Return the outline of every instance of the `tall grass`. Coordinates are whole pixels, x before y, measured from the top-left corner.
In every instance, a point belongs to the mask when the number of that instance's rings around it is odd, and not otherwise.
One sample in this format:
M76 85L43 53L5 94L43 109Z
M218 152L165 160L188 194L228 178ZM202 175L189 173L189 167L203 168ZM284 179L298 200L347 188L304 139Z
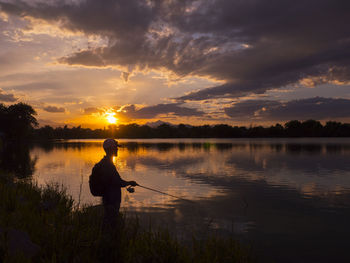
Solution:
M252 258L247 248L243 248L234 238L223 238L213 234L204 239L193 238L191 244L185 244L171 235L167 229L155 227L143 228L136 217L126 217L120 213L117 226L105 232L102 227L103 209L99 206L87 206L77 209L72 199L60 186L51 185L41 188L29 181L16 181L11 176L0 174L0 230L2 229L0 236L0 262L146 262L206 262L210 263L217 262L251 262ZM39 246L40 250L32 258L20 253L11 253L8 247L8 235L6 234L9 229L15 229L28 233L31 241Z

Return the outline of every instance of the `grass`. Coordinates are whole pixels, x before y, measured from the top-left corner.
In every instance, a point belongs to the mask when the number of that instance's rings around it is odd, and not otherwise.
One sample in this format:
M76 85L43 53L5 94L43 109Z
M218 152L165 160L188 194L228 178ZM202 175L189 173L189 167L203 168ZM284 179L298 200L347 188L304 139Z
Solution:
M122 213L119 217L117 227L107 233L102 228L103 209L99 207L88 206L77 209L73 200L62 188L56 185L51 185L41 188L30 181L19 181L8 175L0 174L0 230L0 234L0 262L129 262L206 262L211 263L216 262L220 263L231 262L252 262L252 257L248 248L243 247L232 237L219 237L215 233L209 234L207 238L199 239L194 236L189 244L176 239L167 229L162 228L142 227L136 217L126 218ZM29 257L22 253L12 253L9 247L9 229L15 229L27 233L31 241L39 246L40 250L34 256Z

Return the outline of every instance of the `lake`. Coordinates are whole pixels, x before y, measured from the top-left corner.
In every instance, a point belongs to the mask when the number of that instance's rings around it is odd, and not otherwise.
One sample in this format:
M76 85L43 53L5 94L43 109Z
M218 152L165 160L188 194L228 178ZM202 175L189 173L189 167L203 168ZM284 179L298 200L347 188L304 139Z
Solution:
M350 230L350 138L303 138L301 139L160 139L118 140L123 145L114 161L122 178L126 180L134 180L141 184L194 202L178 199L137 187L134 194L129 193L124 189L122 193L122 211L148 218L176 229L181 233L211 229L223 234L232 233L244 243L250 244L261 262L346 262L350 262L349 244ZM33 178L41 185L54 182L64 185L78 204L100 204L100 199L90 195L88 181L92 166L103 157L102 140L66 140L49 144L32 146L29 151L30 159L33 163Z

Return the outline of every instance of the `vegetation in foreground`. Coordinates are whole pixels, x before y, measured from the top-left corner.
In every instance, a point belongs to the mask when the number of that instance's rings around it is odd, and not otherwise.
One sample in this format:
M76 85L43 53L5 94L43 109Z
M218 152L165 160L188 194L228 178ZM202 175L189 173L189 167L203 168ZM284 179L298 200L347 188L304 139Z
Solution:
M220 237L212 233L203 239L192 238L190 244L185 244L175 238L165 229L146 229L140 226L137 218L126 218L120 215L118 227L106 234L102 229L102 218L103 214L101 208L88 206L78 209L71 198L58 186L48 186L44 188L39 188L30 181L16 180L12 177L0 173L0 262L209 262L252 262L251 256L248 249L241 247L239 243L232 238Z

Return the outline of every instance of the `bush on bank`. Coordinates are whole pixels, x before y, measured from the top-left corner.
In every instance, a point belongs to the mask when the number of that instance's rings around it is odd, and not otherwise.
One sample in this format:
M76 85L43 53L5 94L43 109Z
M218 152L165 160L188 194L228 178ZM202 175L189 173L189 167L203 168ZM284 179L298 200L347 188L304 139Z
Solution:
M137 218L126 218L122 214L119 219L118 227L111 231L102 231L102 222L103 210L99 207L88 206L78 209L70 196L60 187L56 185L51 185L41 188L29 181L17 180L0 172L0 262L171 262L252 262L252 258L248 249L243 247L233 238L220 237L213 234L204 239L197 239L193 237L191 244L186 245L172 236L166 229L154 229L141 227Z

